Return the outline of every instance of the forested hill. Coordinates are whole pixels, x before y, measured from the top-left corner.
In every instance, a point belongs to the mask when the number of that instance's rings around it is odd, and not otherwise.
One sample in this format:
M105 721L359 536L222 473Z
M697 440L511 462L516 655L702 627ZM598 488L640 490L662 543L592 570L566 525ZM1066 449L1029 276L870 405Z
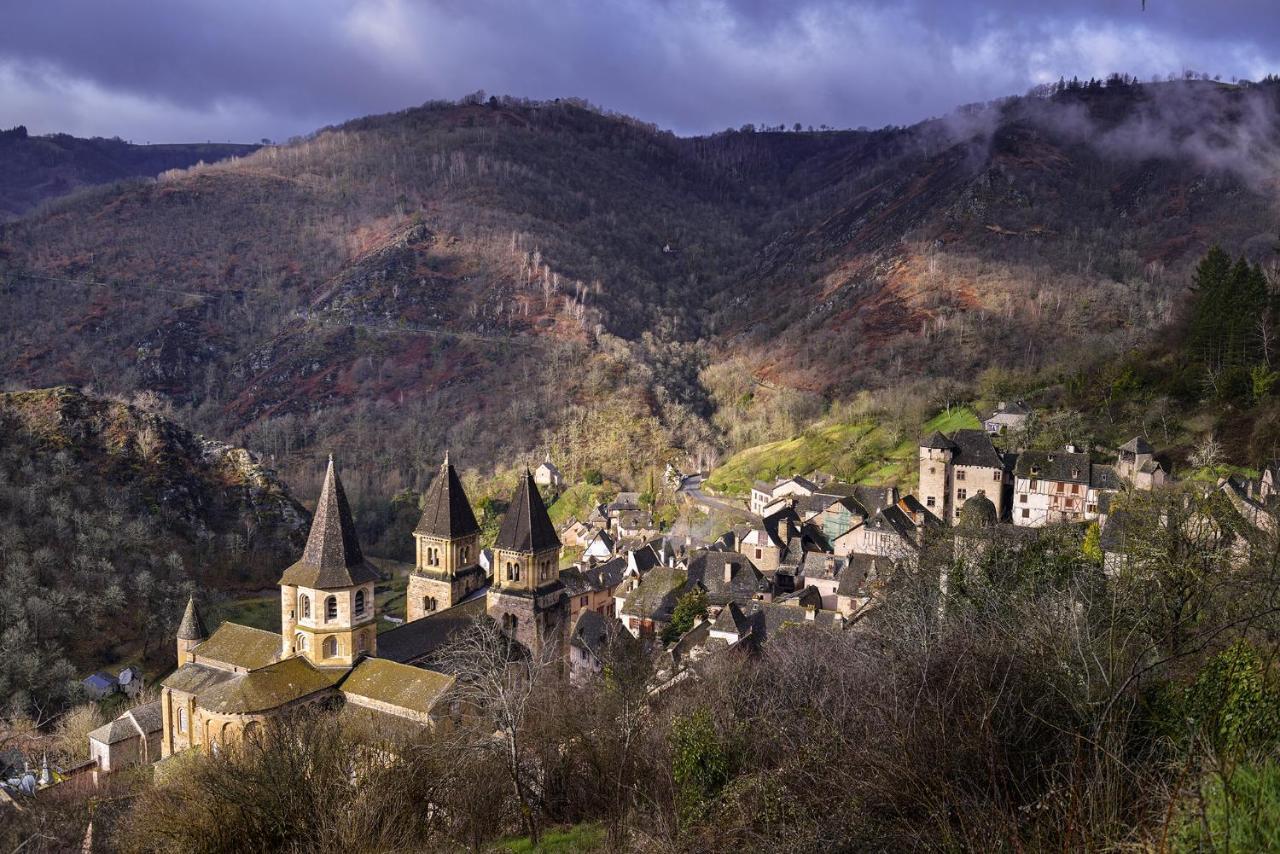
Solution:
M79 138L64 134L31 136L23 125L0 132L0 221L22 215L44 201L68 194L77 188L131 178L154 177L165 171L252 153L258 146L208 143L137 145L119 139Z
M171 665L172 633L188 594L220 589L259 590L274 583L282 566L295 559L305 540L308 516L281 484L244 451L196 436L158 415L122 403L87 396L66 387L0 395L0 695L23 709L25 699L61 696L68 677L104 662L132 661Z
M354 497L425 485L446 446L468 467L513 463L550 447L571 477L592 468L638 484L663 464L786 437L866 390L928 402L974 395L973 382L991 366L1039 377L1063 364L1076 371L1142 346L1179 322L1193 266L1214 242L1258 262L1273 257L1280 84L1228 85L1199 80L1143 85L1118 77L978 106L909 128L831 132L747 128L690 140L572 101L473 100L429 105L324 129L305 141L163 176L157 181L86 191L0 231L0 379L27 385L73 382L123 392L151 389L173 402L185 423L274 455L287 478L305 493L317 482L319 448L342 452Z

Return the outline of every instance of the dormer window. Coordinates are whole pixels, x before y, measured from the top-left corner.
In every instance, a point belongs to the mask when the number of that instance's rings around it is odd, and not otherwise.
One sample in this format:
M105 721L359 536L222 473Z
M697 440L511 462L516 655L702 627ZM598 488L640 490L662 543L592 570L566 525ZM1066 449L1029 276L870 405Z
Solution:
M1071 477L1074 479L1078 479L1080 476L1080 470L1078 467L1071 470Z

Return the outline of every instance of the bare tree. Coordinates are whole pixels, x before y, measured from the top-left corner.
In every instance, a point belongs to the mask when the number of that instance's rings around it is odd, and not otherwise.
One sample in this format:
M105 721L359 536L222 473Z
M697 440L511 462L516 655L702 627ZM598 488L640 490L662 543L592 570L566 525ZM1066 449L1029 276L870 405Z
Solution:
M478 744L501 755L512 793L518 802L522 822L533 846L539 845L540 833L538 807L541 797L540 774L526 736L538 711L543 692L561 680L561 662L553 645L545 645L541 651L534 652L510 639L491 618L481 617L442 652L441 657L458 676L456 697L467 715L467 724L481 733L492 733L492 738L477 740Z

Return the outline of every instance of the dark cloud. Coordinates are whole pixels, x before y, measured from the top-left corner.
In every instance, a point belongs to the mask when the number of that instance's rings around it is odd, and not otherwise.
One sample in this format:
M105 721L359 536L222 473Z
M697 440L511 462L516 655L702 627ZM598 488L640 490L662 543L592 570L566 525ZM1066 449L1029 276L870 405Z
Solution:
M1248 78L1280 66L1280 19L1271 0L1148 0L1145 13L1139 0L1079 0L1049 4L1027 0L798 0L226 0L215 2L44 0L8 5L0 32L0 126L26 122L33 130L118 135L140 140L281 138L349 118L483 89L533 97L576 95L683 132L702 132L753 122L879 126L944 113L957 103L998 97L1063 74L1089 76L1120 69L1144 76L1189 68Z

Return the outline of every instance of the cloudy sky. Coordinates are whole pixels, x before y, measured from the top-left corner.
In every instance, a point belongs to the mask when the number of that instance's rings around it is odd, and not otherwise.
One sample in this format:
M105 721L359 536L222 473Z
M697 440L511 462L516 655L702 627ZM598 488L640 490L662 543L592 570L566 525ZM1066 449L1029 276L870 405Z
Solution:
M541 98L574 95L684 133L712 131L749 122L873 127L943 114L959 104L1022 92L1037 82L1123 70L1145 78L1187 68L1247 79L1280 70L1280 20L1276 0L1147 0L1145 12L1139 0L488 0L44 0L6 4L0 35L0 128L24 123L35 133L58 131L153 141L282 139L355 116L398 109L436 98L455 98L478 89Z

